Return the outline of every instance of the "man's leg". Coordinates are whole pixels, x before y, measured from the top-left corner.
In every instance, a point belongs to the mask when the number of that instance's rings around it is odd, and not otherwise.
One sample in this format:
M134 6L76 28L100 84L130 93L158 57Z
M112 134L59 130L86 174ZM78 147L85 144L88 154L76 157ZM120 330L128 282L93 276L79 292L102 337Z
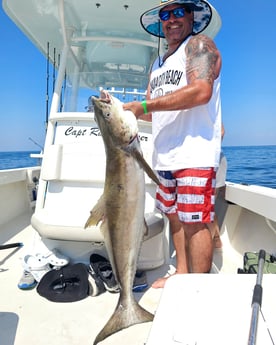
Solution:
M177 180L178 189L177 192L177 211L180 219L183 223L188 249L189 267L189 271L193 273L207 273L211 270L213 251L213 245L211 233L208 226L214 218L215 183L216 173L214 168L210 167L211 168L200 168L180 170L175 172L174 174Z
M213 248L222 248L222 242L220 236L220 230L219 228L217 216L215 214L213 223L211 223L207 224L208 227L211 233L211 234L213 241Z
M182 223L179 221L178 216L177 214L169 214L167 216L169 220L171 235L172 233L172 238L174 246L176 253L176 270L175 274L179 274L188 273L188 268L187 257L186 246L185 235ZM165 284L166 280L170 277L162 277L155 281L152 285L153 288L163 288Z
M195 219L206 219L209 224L213 210L214 186L215 172L213 168L205 169L186 169L170 173L170 177L166 172L162 174L162 179L166 178L166 186L162 187L163 191L162 194L166 193L166 204L175 207L178 213L167 214L170 224L174 244L176 252L176 273L186 273L190 272L199 273L206 273L210 271L212 263L213 246L212 237L207 225L203 223L194 222ZM159 288L164 286L167 278L162 278L155 281L151 287ZM159 207L165 214L161 200L165 199L162 195L157 193L157 198L159 202ZM167 197L172 191L177 193L177 207L174 206L175 198ZM179 219L181 215L182 219L183 224ZM167 190L167 185L171 187ZM177 189L175 182L177 180Z
M207 224L199 223L193 224L184 224L186 234L186 238L188 246L189 256L190 271L193 273L208 273L210 270L212 265L213 249L213 243L211 234L208 228Z
M187 246L183 224L180 222L177 214L173 215L168 216L170 223L170 228L173 242L176 253L176 272L180 274L187 273L189 272L189 268L187 250Z

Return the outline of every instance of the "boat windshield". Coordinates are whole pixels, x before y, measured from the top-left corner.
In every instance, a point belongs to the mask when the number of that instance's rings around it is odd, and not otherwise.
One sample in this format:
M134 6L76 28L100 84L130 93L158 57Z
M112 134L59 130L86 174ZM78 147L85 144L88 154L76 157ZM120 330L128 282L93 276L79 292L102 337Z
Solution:
M90 86L88 81L87 84L85 81L89 80L89 73L86 72L82 73L83 72L69 75L65 77L61 92L60 111L67 112L84 112L92 110L92 103L91 96L99 96L101 88L107 90L112 94L123 102L137 101L141 101L145 99L145 89L131 88L121 87L97 86L99 87Z

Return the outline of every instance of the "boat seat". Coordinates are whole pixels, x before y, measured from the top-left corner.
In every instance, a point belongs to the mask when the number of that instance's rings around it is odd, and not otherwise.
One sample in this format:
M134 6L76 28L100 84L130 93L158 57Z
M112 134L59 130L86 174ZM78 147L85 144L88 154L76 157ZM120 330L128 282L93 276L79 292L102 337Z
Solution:
M47 182L47 187L45 193L44 207L36 209L32 219L32 224L42 237L53 239L102 242L103 239L98 226L84 230L84 225L89 215L91 210L103 193L103 189L105 176L105 154L103 145L97 145L95 150L95 145L87 145L87 143L66 143L51 145L45 149L41 172L41 179ZM146 198L153 198L155 186L147 176L146 190ZM155 219L160 226L160 231L162 231L162 225L158 217ZM154 208L152 206L151 210L149 218L154 214ZM98 141L102 141L101 137L98 137ZM151 196L149 190L152 190Z
M68 143L62 144L51 145L45 149L41 174L41 178L46 181L50 181L57 184L67 181L77 182L81 183L86 182L104 182L105 170L105 153L103 147L97 145L97 149L92 145L87 145L87 143Z
M84 222L77 224L71 224L70 220L69 218L67 224L63 221L62 223L60 222L61 218L53 213L51 214L44 211L46 210L41 210L35 213L32 218L32 226L38 231L42 238L45 238L57 240L80 241L87 241L91 242L100 243L104 242L103 236L100 230L100 225L94 226L84 229ZM148 228L148 232L144 237L144 241L148 240L153 237L159 234L162 230L164 226L164 220L159 212L153 212L145 214L145 218Z
M54 142L49 145L45 145L38 192L38 198L36 208L31 220L32 225L42 238L63 241L73 241L97 243L103 243L104 241L99 225L85 229L84 226L89 216L91 210L103 193L105 174L105 151L102 139L94 121L67 121L59 121L55 126ZM163 242L164 219L155 208L155 195L156 185L145 175L146 190L145 203L145 217L148 227L148 232L143 241L151 243L156 238L160 258L159 262L163 261ZM148 127L140 131L141 145L146 161L151 159L151 134Z

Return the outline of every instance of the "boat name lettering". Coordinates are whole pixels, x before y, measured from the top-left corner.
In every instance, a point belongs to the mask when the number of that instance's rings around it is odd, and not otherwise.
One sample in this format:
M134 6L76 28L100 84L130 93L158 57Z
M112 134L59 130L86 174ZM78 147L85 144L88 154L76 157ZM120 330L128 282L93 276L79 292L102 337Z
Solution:
M69 126L65 131L65 136L73 136L76 138L83 136L90 136L92 135L97 136L101 136L101 133L98 127L84 128L80 128L72 126ZM148 140L148 136L146 135L139 135L139 140L145 142L149 141Z
M148 137L144 135L140 135L142 136L139 135L139 139L141 141L148 141Z
M80 137L81 136L88 136L92 135L99 136L101 135L100 132L99 128L95 127L91 127L90 129L84 128L76 128L73 126L69 126L65 131L65 135L68 136L73 136L76 138Z
M101 136L101 133L98 127L91 127L90 130L90 135Z

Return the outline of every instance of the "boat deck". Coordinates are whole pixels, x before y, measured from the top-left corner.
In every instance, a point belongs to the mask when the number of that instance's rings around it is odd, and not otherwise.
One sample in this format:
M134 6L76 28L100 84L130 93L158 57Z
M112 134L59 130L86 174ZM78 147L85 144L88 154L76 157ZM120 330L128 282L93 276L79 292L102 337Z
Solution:
M242 253L245 248L238 250L232 247L231 242L236 239L231 234L230 227L224 224L222 233L223 249L214 252L212 273L225 273L223 274L197 275L181 275L169 279L164 289L155 289L149 288L145 293L136 293L135 296L141 305L156 315L153 323L147 323L133 326L115 334L104 340L101 344L108 345L126 344L137 345L169 345L168 336L172 339L176 337L179 344L185 344L189 335L189 341L195 339L195 334L202 335L196 344L211 345L224 343L243 345L249 331L251 307L251 301L256 275L236 275L237 268L242 266ZM0 250L1 303L0 320L0 345L21 345L25 344L48 345L67 345L92 344L96 336L109 318L116 306L118 294L105 293L96 297L89 296L82 301L70 303L59 303L51 302L39 295L35 289L27 291L20 290L17 286L23 271L21 261L34 241L36 233L30 225L31 214L25 213L0 226L0 244L23 242L24 247ZM268 336L267 326L275 339L276 308L275 299L276 275L266 275L263 279L264 292L263 307L267 323L259 316L261 344L266 345L274 344ZM174 257L170 262L158 268L147 272L147 278L149 286L156 278L174 270ZM239 328L243 327L242 338L238 337L231 342L225 343L225 336L224 332L233 335L237 334ZM235 222L234 214L238 206L230 205L224 222L228 221L230 216ZM195 329L194 333L183 331L183 325L187 320L190 330ZM209 320L209 314L214 328L207 327L203 320ZM201 343L203 331L207 335L206 342ZM198 314L202 323L197 327L198 321ZM193 315L194 321L189 319L189 315ZM246 223L251 224L249 216ZM241 319L242 326L236 321ZM254 216L251 221L257 223Z
M20 290L17 285L22 273L21 259L27 249L23 247L0 250L1 301L0 322L0 345L20 345L25 344L50 345L67 345L92 344L96 336L104 325L115 308L119 294L105 293L96 297L89 296L81 301L70 303L59 303L51 302L39 295L35 289L27 291ZM0 228L0 244L20 242L27 245L33 240L34 231L29 224L30 218L28 214L23 214ZM102 344L129 344L129 338L132 345L142 345L146 342L151 326L151 322L130 327L106 339ZM144 293L135 293L136 297L145 308L153 313L155 313L162 291L150 288ZM168 266L149 272L147 276L149 285L159 276L166 273Z

